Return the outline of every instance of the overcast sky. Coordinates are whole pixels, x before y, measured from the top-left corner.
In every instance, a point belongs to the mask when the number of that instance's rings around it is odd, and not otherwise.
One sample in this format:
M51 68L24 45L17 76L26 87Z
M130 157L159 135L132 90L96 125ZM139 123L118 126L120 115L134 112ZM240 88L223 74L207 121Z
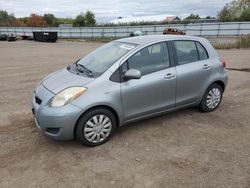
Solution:
M185 16L191 13L198 14L202 16L208 16L206 15L216 16L218 11L225 5L225 3L232 1L230 0L180 0L176 1L172 0L157 0L159 1L151 0L0 0L0 10L6 10L10 13L14 13L16 17L28 16L32 13L42 14L47 13L52 13L59 17L74 17L81 12L85 12L87 10L94 12L99 22L106 21L116 18L120 16L125 17L136 16L153 15L168 14L180 16Z

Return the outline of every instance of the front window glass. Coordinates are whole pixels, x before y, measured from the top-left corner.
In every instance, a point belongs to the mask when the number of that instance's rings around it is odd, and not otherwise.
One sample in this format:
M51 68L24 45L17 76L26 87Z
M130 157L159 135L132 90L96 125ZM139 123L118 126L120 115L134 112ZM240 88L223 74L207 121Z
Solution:
M104 72L112 65L123 56L133 49L137 46L136 44L117 42L111 42L97 49L80 60L77 63L83 66L94 74L100 75Z
M161 42L163 43L158 43L153 45L147 46L149 47L144 48L128 59L129 70L130 69L136 69L142 72L140 73L143 75L144 75L161 70L169 67L170 66L169 55L167 46L165 42Z

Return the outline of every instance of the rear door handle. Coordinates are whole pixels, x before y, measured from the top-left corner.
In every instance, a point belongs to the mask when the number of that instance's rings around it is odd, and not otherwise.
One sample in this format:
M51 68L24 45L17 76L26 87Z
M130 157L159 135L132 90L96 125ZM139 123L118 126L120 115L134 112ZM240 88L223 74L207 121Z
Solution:
M167 80L174 78L175 76L175 74L169 73L165 75L164 78L165 79L169 79Z
M204 64L202 68L202 69L206 70L210 68L211 67L207 64Z

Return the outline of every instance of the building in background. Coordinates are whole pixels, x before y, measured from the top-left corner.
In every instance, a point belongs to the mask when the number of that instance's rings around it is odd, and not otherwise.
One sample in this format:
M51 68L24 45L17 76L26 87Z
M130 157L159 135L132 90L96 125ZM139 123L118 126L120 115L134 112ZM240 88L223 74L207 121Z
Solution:
M164 22L162 21L173 22L179 21L182 20L178 17L174 15L154 15L152 16L146 16L134 17L130 17L124 18L120 17L111 21L112 24L123 24L135 22Z

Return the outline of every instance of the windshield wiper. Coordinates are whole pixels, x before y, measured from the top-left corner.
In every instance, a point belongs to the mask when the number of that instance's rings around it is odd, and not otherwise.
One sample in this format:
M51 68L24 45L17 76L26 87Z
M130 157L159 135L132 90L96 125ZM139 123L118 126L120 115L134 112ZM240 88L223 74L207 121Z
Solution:
M84 66L85 65L80 64L77 62L75 63L79 72L83 72L87 73L89 77L94 77L93 72L89 69Z

